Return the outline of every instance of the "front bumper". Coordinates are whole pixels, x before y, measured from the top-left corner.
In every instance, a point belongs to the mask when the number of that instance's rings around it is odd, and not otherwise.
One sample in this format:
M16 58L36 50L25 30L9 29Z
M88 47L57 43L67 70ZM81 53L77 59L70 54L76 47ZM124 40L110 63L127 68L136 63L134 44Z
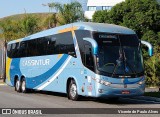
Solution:
M109 97L127 97L136 96L140 96L144 94L145 89L145 85L143 83L142 85L136 84L127 84L127 87L124 87L124 84L117 84L115 85L111 84L110 86L106 86L98 84L98 86L96 88L96 97L108 98ZM123 93L124 91L128 91L130 93L125 94L127 93Z

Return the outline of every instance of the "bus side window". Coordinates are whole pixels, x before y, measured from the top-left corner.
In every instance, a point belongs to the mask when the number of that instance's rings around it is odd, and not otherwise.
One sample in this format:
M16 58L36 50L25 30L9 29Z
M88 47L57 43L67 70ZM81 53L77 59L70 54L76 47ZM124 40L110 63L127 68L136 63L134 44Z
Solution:
M15 58L19 57L19 50L20 44L18 43L16 43L16 48L15 46L13 57Z
M37 43L37 56L47 55L47 50L48 40L44 37L40 37L42 38L38 38Z
M60 54L67 54L72 56L76 58L76 54L73 40L72 33L70 32L66 32L64 33L63 33L56 35L56 47L59 55Z
M11 58L15 58L19 56L18 55L19 43L15 43L8 45L10 46L8 50L9 54L7 55Z
M53 54L57 54L55 46L56 41L56 37L54 36L49 36L48 39L48 41L47 45L48 43L47 48L47 54L49 55Z
M84 55L85 59L84 57L85 62L85 66L91 70L93 71L94 69L94 65L92 53L91 45L87 45L89 44L85 45L85 54Z
M8 45L7 46L7 56L10 58L12 58L11 53L11 44L10 44Z
M19 53L18 51L19 55L17 56L22 57L26 57L27 53L27 43L25 41L21 41L23 42L20 42Z
M36 56L37 54L37 46L36 41L37 43L36 39L32 40L27 41L28 46L27 49L27 56Z

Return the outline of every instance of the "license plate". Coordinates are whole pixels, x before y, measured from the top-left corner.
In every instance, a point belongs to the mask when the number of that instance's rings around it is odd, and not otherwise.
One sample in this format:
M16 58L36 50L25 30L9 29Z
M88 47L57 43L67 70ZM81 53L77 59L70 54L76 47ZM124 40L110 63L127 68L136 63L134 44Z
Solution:
M122 94L130 94L130 91L126 90L122 91Z

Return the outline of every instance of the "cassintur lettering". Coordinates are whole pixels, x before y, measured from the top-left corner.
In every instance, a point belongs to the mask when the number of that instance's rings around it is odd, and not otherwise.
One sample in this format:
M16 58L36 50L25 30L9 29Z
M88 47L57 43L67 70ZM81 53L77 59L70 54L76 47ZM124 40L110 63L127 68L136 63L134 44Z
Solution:
M45 66L50 64L50 60L48 59L43 59L45 60L41 59L39 60L24 60L22 63L23 66L37 66L41 65Z

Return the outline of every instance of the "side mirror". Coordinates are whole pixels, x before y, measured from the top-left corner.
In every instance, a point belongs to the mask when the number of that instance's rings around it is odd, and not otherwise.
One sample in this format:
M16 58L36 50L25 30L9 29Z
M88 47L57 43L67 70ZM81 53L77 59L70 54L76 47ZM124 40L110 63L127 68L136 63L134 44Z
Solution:
M98 51L98 45L96 41L94 39L90 38L83 38L83 40L90 42L92 46L92 51L94 55L97 55Z
M153 56L153 47L149 42L141 40L141 43L149 48L148 49L149 56Z

